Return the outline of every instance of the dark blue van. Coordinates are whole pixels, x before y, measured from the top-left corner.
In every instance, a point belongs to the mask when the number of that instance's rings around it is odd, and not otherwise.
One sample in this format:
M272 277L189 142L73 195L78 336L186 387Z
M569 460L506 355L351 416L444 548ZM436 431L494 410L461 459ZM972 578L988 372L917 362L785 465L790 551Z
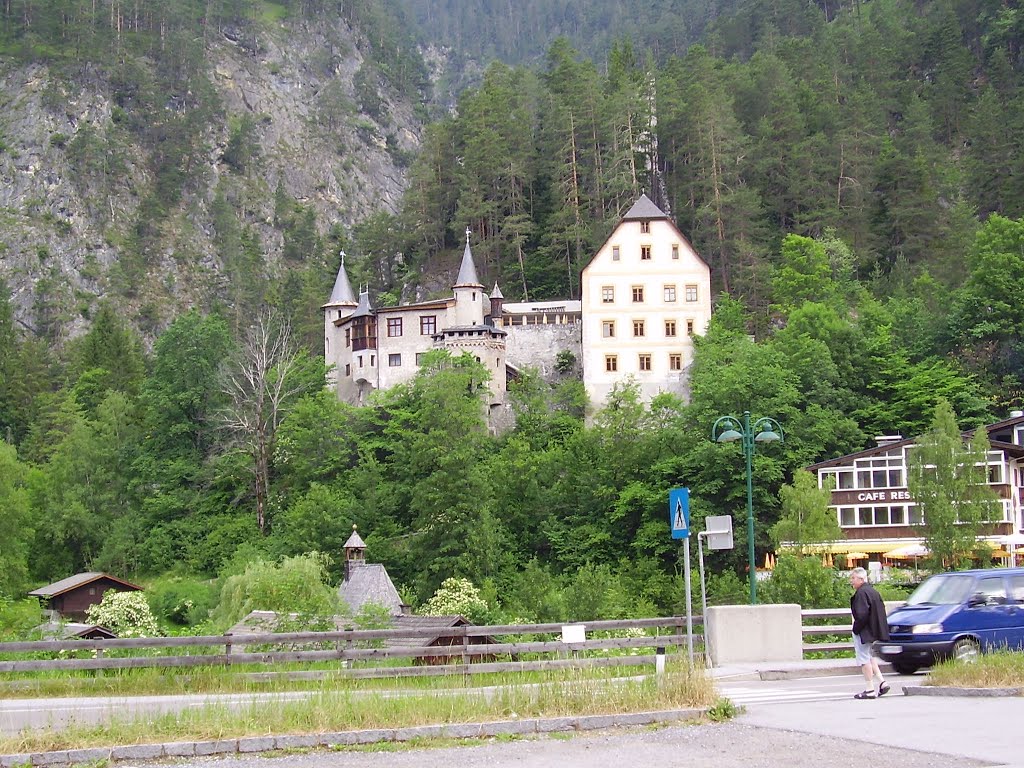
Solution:
M952 658L972 660L982 651L1005 648L1020 650L1024 645L1024 568L1008 568L943 573L929 577L909 597L906 604L888 615L890 640L875 642L874 647L878 657L890 662L897 673L911 674L940 660Z

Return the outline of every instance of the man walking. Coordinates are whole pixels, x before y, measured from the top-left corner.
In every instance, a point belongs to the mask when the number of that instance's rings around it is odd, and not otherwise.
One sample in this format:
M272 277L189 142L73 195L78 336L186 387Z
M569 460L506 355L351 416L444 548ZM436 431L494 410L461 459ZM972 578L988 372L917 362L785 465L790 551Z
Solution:
M866 569L857 567L852 570L849 577L851 585L855 590L851 598L851 610L853 618L853 641L856 659L861 666L865 681L865 689L853 697L857 699L872 699L885 695L890 689L889 685L884 681L877 658L872 654L872 643L876 640L889 640L888 626L885 607L880 595L874 587L868 583Z

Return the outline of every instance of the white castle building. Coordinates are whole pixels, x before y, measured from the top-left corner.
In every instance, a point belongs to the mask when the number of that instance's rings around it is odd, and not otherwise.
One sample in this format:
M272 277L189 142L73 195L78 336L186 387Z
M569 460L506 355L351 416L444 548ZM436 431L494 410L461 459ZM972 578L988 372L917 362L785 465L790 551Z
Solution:
M356 404L365 402L368 395L411 379L418 370L422 354L434 348L470 353L491 372L489 406L504 405L508 380L529 366L550 377L562 352L581 363L583 380L593 407L601 407L615 383L632 376L647 403L661 391L688 397L686 372L693 358L693 335L704 334L711 315L710 270L669 217L643 194L617 225L582 273L582 300L505 303L497 283L488 295L479 279L468 238L451 298L379 308L371 307L367 293L354 294L343 261L325 311L325 359L334 368L332 381L340 400Z

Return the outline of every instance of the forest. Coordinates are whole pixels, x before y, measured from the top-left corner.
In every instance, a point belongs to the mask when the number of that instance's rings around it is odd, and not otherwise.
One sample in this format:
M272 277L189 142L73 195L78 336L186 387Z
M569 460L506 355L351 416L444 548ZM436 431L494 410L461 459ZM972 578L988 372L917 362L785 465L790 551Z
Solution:
M582 57L562 38L534 69L494 62L447 116L426 127L400 211L372 215L330 246L348 248L356 278L384 301L442 285L468 224L483 281L498 281L508 299L578 297L580 271L636 195L648 190L711 265L717 304L709 332L698 341L688 403L664 395L645 407L627 380L606 407L591 414L579 381L524 377L512 394L517 426L502 436L488 433L478 397L481 372L469 361L436 356L411 384L387 391L365 408L339 404L325 388L317 298L329 295L331 269L309 272L304 303L256 273L261 300L183 313L146 339L112 299L99 305L87 333L59 348L24 329L0 289L0 548L0 597L15 599L34 586L85 570L103 570L181 592L244 571L248 564L322 551L332 580L340 579L341 547L354 525L411 604L422 604L449 575L469 578L503 617L538 620L678 612L682 555L667 534L667 489L691 487L695 528L709 514L736 515L737 550L709 556L715 594L743 596L745 559L743 455L709 440L715 417L749 411L779 420L786 440L755 455L756 550L768 552L784 489L796 486L801 466L865 447L879 434L920 435L941 400L950 403L964 429L1004 417L1024 399L1024 169L1019 12L999 3L880 0L837 8L753 0L708 23L701 43L665 56L617 40L601 66ZM256 3L211 3L245 31L263 24ZM150 6L137 23L149 25L153 55L171 24ZM324 238L308 238L298 264L333 263ZM18 39L11 10L46 12L26 0L5 10L5 43ZM55 14L45 28L52 42L81 29Z

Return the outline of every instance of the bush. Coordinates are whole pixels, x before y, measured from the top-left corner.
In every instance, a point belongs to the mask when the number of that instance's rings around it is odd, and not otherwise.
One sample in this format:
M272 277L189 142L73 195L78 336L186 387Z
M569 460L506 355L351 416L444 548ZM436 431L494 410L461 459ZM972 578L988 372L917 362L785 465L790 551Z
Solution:
M119 637L126 638L156 637L162 634L144 594L140 592L120 592L111 590L105 593L101 602L86 609L89 622L108 628Z
M758 593L764 603L795 603L804 608L831 608L844 607L849 604L850 589L844 578L834 569L823 564L818 556L804 556L788 554L780 554L770 579L762 585Z
M311 628L323 624L323 620L339 613L340 599L335 589L326 583L329 560L323 553L313 552L304 555L284 558L278 563L260 559L248 564L243 573L229 576L223 585L219 603L213 614L214 625L221 629L227 629L255 610L273 611L282 616L298 614L297 618L288 620L295 625L289 629Z
M466 578L448 578L441 585L432 597L422 606L420 613L424 615L435 616L460 615L472 622L477 623L485 621L489 611L489 607L479 594L479 590Z

